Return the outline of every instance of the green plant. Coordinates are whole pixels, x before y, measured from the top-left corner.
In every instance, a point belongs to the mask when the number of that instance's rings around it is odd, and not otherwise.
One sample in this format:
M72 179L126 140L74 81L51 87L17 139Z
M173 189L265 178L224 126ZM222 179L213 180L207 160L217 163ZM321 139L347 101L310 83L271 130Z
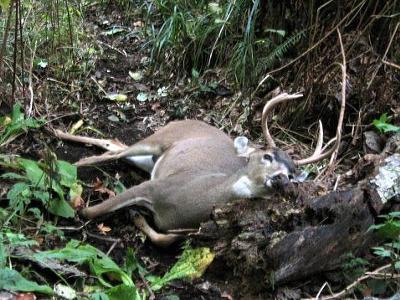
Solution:
M18 103L13 106L12 112L10 116L4 116L0 117L0 148L4 146L9 143L15 139L20 135L27 132L29 129L33 129L38 128L44 123L43 120L37 120L33 118L26 118L21 109L21 105Z
M389 119L386 113L385 113L381 115L379 119L377 119L373 120L373 124L380 132L385 133L392 132L399 133L400 131L400 127L388 123Z
M172 64L182 66L184 70L189 71L195 69L201 72L210 67L219 67L228 64L227 73L233 76L238 84L245 89L252 85L265 70L270 67L304 36L305 31L297 32L285 40L286 31L260 27L262 7L260 0L252 1L241 0L233 1L188 1L176 0L172 1L160 0L152 1L154 7L148 9L150 22L154 22L154 18L162 21L158 30L151 30L152 42L152 54L153 62L160 63L165 66Z
M37 245L36 241L28 239L22 234L18 233L14 233L9 230L0 231L0 289L15 292L19 291L26 292L37 292L46 294L51 295L53 292L51 288L47 285L39 285L35 282L28 280L17 271L10 268L6 266L7 262L10 258L11 254L15 248L22 247L28 248Z
M41 163L31 160L19 158L12 159L7 156L0 156L0 165L15 169L17 172L9 172L1 175L1 178L10 180L17 181L10 189L7 194L9 201L9 207L14 212L10 215L9 220L16 214L22 215L31 203L31 200L37 200L52 213L58 216L69 218L75 216L75 211L65 199L64 195L68 193L69 197L72 201L81 194L82 188L77 179L77 172L76 167L64 161L57 160L52 167L50 164Z
M394 266L396 270L400 271L400 212L391 212L386 215L379 216L384 219L384 223L373 225L368 230L376 230L382 237L390 241L381 246L372 248L375 255L384 258L390 259Z

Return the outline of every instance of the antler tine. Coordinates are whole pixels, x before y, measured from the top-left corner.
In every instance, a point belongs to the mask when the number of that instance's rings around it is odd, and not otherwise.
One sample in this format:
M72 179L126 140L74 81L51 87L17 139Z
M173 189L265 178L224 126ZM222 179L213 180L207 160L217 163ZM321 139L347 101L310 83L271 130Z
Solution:
M303 96L303 94L299 93L292 94L282 93L273 98L265 104L262 114L262 127L264 135L266 139L267 145L271 147L276 147L276 145L273 139L270 134L268 127L267 120L268 115L276 105L282 102L298 98Z

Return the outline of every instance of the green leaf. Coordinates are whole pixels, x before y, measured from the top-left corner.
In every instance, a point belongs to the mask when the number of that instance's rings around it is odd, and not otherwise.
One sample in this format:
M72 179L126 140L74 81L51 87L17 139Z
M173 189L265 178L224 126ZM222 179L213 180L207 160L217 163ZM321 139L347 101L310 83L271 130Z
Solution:
M5 179L14 180L18 180L23 181L27 179L26 177L19 174L13 172L9 172L9 173L2 174L0 177Z
M21 159L20 158L19 163L24 169L26 174L26 176L32 184L33 185L39 187L45 187L46 174L44 172L39 166L37 162L31 160L25 159Z
M65 200L61 199L54 199L50 201L48 209L52 214L66 218L71 218L75 216L75 212L71 206Z
M373 247L372 249L374 250L374 254L381 257L391 257L391 252L382 247Z
M38 200L39 200L46 206L48 205L50 197L50 195L47 191L39 190L35 190L37 191L33 191L33 196Z
M109 300L109 297L103 292L95 292L90 295L90 299L93 300Z
M67 244L65 248L36 253L34 256L37 260L42 261L46 259L55 259L63 261L65 260L80 264L84 263L89 264L91 272L97 277L101 284L107 287L111 287L113 286L102 277L106 274L110 275L114 278L122 282L128 286L135 286L129 275L122 271L114 261L101 251L90 245L81 245L77 240L72 240Z
M8 232L5 232L5 237L6 235L9 244L13 247L29 247L36 246L38 245L37 241L29 239L23 234L21 233L14 233L10 231L6 231Z
M400 234L400 221L399 221L391 219L385 221L385 223L377 225L372 225L371 227L372 229L376 229L381 236L385 238L396 239Z
M381 115L379 119L377 119L373 120L373 125L381 132L387 133L388 132L400 132L400 127L388 123L388 118L386 113L385 113Z
M6 268L2 268L4 269L0 269L0 290L2 289L15 292L36 292L51 295L53 294L53 290L47 285L39 285L36 283L25 278L19 273L17 271Z
M204 272L209 265L213 260L215 256L210 250L209 248L204 247L202 248L192 249L188 248L184 249L184 251L181 256L175 264L163 277L159 278L155 277L148 280L151 281L151 288L156 291L160 289L168 283L173 280L179 279L186 278L192 279L201 277Z
M9 200L9 204L12 208L17 210L17 212L22 212L25 208L30 202L30 198L31 194L30 186L23 182L19 182L12 186L12 188L8 191L7 196Z
M125 263L123 269L131 278L132 276L132 274L136 271L138 271L139 274L143 274L147 273L145 269L139 262L135 254L135 252L132 248L128 248L126 256Z
M56 162L58 174L61 176L60 182L62 186L70 187L76 184L77 178L77 167L65 161L59 160Z
M121 284L106 291L106 293L109 298L109 300L118 300L122 299L139 300L144 299L144 297L142 298L139 293L139 292L135 286L129 286L122 284Z

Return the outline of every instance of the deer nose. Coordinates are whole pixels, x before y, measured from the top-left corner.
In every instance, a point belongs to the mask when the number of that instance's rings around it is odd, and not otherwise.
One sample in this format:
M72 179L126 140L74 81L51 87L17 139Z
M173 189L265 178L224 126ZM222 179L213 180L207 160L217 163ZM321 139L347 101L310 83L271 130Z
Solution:
M267 176L265 180L264 184L266 188L273 188L277 190L284 190L284 189L290 182L290 181L287 175L283 174L276 174L278 175L274 175L271 177Z

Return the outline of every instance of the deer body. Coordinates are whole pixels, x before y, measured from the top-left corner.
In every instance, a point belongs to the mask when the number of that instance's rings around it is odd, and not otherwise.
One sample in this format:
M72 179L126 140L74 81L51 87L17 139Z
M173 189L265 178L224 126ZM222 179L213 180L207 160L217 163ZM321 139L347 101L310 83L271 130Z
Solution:
M201 222L208 220L214 207L237 199L262 197L271 192L275 185L292 179L296 172L295 166L314 162L327 157L338 149L344 112L344 99L342 103L336 138L334 146L324 152L322 147L323 135L321 122L317 145L313 155L306 159L294 161L284 152L276 147L269 133L266 118L275 105L288 100L298 98L301 94L290 95L283 93L273 98L265 105L262 116L263 130L270 148L266 150L257 149L249 145L247 138L238 136L234 141L222 131L203 122L192 120L172 122L155 133L131 146L124 145L118 141L76 136L56 130L55 134L60 138L99 146L109 151L102 155L85 158L77 162L78 167L112 159L126 159L151 174L150 180L130 188L122 193L99 204L82 209L81 214L86 217L93 218L123 208L132 207L145 209L151 212L156 227L164 233L157 233L140 214L136 214L134 222L154 243L165 247L180 237L176 231L197 228Z
M130 147L140 149L148 147L152 149L164 149L163 153L146 153L156 156L152 161L157 161L153 166L150 180L129 189L123 193L98 205L84 209L81 214L91 218L128 206L144 207L152 212L155 224L160 230L165 232L169 230L195 228L203 221L208 219L214 207L237 199L261 196L266 193L265 182L265 176L252 174L249 167L254 165L247 163L246 158L237 155L233 141L224 133L216 128L199 121L187 120L185 121L173 122L147 138ZM280 165L276 170L280 175L283 171L287 176L294 168L288 161ZM262 161L262 153L252 159ZM135 162L135 155L125 157L131 161ZM249 176L255 177L250 181Z

